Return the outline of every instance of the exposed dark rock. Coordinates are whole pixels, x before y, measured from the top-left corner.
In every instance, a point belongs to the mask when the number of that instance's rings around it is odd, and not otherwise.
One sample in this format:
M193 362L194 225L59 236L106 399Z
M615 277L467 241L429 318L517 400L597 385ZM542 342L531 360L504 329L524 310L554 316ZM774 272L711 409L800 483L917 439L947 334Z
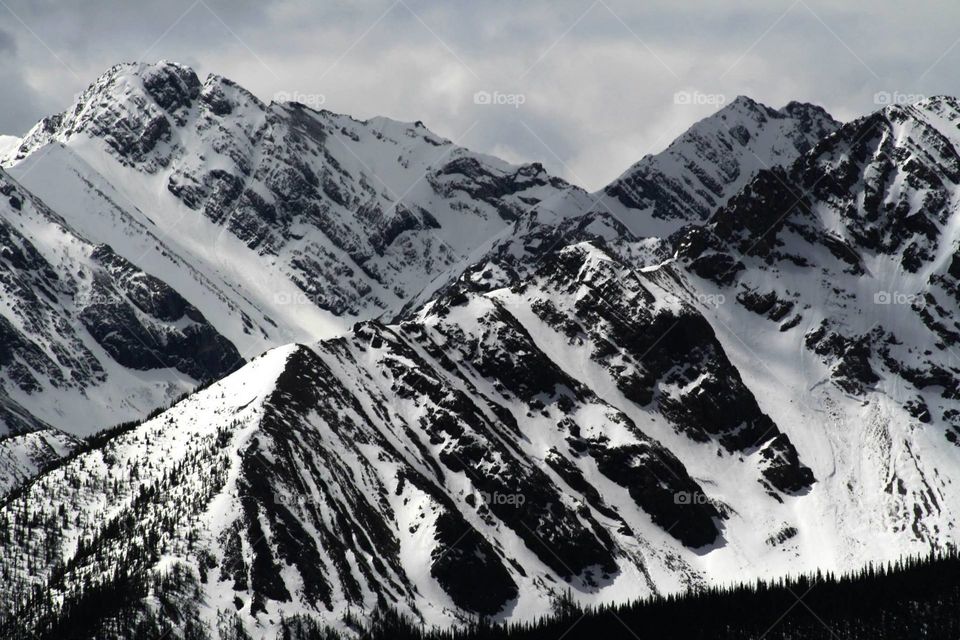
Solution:
M779 434L760 449L760 456L765 462L762 473L767 480L775 487L781 491L788 493L798 492L809 488L815 481L812 471L800 463L797 451L786 435Z

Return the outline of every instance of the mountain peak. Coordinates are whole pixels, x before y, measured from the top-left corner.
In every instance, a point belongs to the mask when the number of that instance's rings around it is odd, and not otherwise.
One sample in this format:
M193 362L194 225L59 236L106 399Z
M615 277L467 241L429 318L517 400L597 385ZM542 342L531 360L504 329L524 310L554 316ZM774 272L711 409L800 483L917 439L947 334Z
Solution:
M199 96L200 100L213 115L222 117L232 114L236 108L250 108L256 111L264 111L267 107L257 96L232 80L216 74L209 74L203 83L202 89Z
M130 88L142 88L157 104L166 109L172 109L189 104L199 93L201 82L195 71L188 66L173 62L162 60L155 63L137 62L126 62L115 65L105 72L82 93L79 102L86 102L97 96L108 94L116 95L117 90L124 91Z
M715 113L695 123L675 140L661 153L644 157L605 189L606 206L617 213L636 235L666 237L688 222L704 221L761 170L790 164L840 124L821 108L794 102L776 111L742 94Z
M771 110L769 107L757 101L746 95L740 94L718 111L718 113L724 111L724 110L741 109L757 111L767 111Z
M779 110L779 112L792 117L800 117L804 115L815 114L827 119L833 120L832 116L822 107L815 104L793 100L789 102Z
M790 101L780 109L776 109L745 95L738 95L735 99L713 114L700 122L705 122L719 117L722 119L732 113L743 114L760 121L768 119L792 119L816 129L823 127L823 123L830 123L834 128L840 124L821 106L810 103L794 100Z

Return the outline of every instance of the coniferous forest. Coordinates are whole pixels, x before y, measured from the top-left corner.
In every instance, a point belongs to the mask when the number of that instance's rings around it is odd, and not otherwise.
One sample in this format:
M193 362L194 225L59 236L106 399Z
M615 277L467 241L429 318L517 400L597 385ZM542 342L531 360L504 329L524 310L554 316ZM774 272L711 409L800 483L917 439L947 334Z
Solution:
M566 601L558 602L554 617L535 624L514 626L506 629L482 624L466 632L423 633L387 615L374 621L371 640L522 640L624 638L687 640L742 640L763 638L767 640L903 640L915 638L960 639L960 556L953 553L938 558L906 559L892 566L870 567L854 575L842 576L822 574L699 592L583 611Z
M839 576L828 573L691 592L608 607L585 609L577 607L569 596L557 599L552 615L537 622L504 626L481 620L455 630L435 631L385 609L366 619L348 616L343 627L355 630L348 635L318 626L310 617L283 619L280 632L269 640L336 640L353 636L366 640L537 640L619 638L690 640L906 640L915 638L952 640L960 637L960 556L955 551L934 557L904 559L892 565L872 566L854 574ZM176 571L144 581L131 574L120 575L108 594L102 586L82 596L78 602L66 602L58 616L33 621L29 630L12 619L0 633L4 640L97 640L139 638L162 638L254 640L236 621L225 615L214 631L195 621L190 601L195 585L187 572Z

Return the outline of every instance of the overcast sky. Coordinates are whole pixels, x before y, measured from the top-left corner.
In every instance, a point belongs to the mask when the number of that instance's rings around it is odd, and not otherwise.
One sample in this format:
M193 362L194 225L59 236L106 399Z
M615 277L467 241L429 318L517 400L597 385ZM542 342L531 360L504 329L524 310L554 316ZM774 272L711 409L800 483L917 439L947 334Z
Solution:
M714 111L719 103L743 93L776 108L793 99L818 103L844 121L877 108L876 100L908 100L915 95L960 94L960 2L769 0L700 2L692 0L458 0L282 1L213 0L121 1L0 0L0 133L21 134L41 117L65 109L76 94L116 61L169 59L191 65L203 76L213 72L233 79L266 100L287 97L361 118L384 115L403 120L421 120L432 130L462 145L514 161L540 161L557 174L592 190L601 187L646 153L658 151L694 121Z

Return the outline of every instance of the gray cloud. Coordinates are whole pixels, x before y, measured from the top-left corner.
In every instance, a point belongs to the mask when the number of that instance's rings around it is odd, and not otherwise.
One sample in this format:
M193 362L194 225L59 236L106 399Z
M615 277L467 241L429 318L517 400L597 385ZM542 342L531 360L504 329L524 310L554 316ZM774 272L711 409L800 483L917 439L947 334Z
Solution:
M42 115L66 108L75 93L117 61L171 59L233 78L267 100L280 91L311 96L324 107L362 117L384 115L405 120L422 120L433 130L466 146L517 161L541 161L554 172L591 189L602 186L646 153L658 151L694 121L716 109L716 95L728 100L741 93L776 107L794 99L819 103L844 120L876 109L874 95L959 93L954 69L960 57L959 37L942 26L957 23L960 6L938 2L906 9L897 1L833 3L818 0L706 2L595 0L452 2L410 0L353 2L184 0L170 3L94 1L67 4L44 0L8 0L10 11L0 7L0 132L21 133ZM498 95L504 104L474 104L478 90ZM685 104L674 103L677 92L696 97Z
M6 31L0 29L0 55L14 54L16 49L16 43L14 37Z

